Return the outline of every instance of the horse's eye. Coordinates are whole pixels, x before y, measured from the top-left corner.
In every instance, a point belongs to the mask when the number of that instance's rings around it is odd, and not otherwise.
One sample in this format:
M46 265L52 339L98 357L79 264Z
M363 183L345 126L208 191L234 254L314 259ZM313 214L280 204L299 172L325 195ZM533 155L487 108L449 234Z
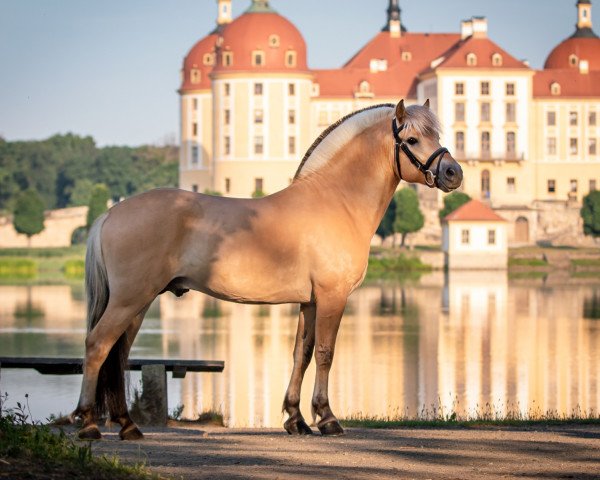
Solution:
M407 139L407 143L410 145L414 145L418 143L418 140L416 138L412 137L411 137Z

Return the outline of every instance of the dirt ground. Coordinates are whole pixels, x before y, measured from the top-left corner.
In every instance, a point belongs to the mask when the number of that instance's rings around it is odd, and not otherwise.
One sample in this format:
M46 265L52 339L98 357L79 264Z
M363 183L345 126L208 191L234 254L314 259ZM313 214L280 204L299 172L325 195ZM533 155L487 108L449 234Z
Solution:
M520 428L448 429L402 429L396 430L346 429L346 435L341 437L323 437L317 434L309 437L292 437L277 429L233 429L180 425L164 429L145 429L146 438L140 442L120 442L115 431L106 433L103 440L92 445L96 454L118 454L123 460L134 462L145 461L152 471L175 478L192 479L239 479L244 478L267 479L291 478L332 479L474 479L487 478L600 479L600 426L565 425L532 429Z

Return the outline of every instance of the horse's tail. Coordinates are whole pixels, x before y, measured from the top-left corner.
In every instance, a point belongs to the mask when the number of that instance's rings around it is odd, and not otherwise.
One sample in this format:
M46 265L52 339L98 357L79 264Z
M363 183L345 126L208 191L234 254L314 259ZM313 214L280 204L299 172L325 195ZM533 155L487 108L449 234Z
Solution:
M102 251L101 236L102 228L108 214L106 212L94 222L88 237L85 265L85 286L87 301L87 326L88 334L92 331L106 310L110 295L108 277ZM125 392L124 377L124 372L127 360L126 351L126 334L123 334L113 346L100 369L97 382L94 411L96 418L101 417L107 410L112 413L119 412L124 408L122 400Z

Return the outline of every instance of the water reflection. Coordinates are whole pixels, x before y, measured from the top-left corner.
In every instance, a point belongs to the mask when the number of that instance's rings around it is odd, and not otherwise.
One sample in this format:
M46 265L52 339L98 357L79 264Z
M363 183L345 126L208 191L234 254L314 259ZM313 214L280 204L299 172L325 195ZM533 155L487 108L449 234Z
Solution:
M447 411L474 412L490 402L499 413L509 408L551 410L566 414L576 407L597 411L600 401L598 385L600 362L600 284L538 284L509 282L505 273L453 272L445 277L441 272L425 276L415 285L385 282L362 287L351 296L340 331L330 383L331 404L340 416L362 413L368 415L415 415L426 409L442 407ZM229 304L192 292L181 298L163 294L150 310L131 354L136 357L153 357L226 360L226 368L223 374L190 374L183 380L169 379L170 406L184 405L183 415L189 419L208 409L221 410L230 426L278 426L282 424L281 402L289 379L298 307L286 305L268 307ZM84 305L80 286L0 286L0 355L29 356L54 355L58 356L81 355L84 335ZM70 411L77 400L80 377L44 377L34 372L2 371L1 387L16 401L29 392L34 417L42 419L52 413ZM315 370L310 367L304 383L303 409L308 416Z

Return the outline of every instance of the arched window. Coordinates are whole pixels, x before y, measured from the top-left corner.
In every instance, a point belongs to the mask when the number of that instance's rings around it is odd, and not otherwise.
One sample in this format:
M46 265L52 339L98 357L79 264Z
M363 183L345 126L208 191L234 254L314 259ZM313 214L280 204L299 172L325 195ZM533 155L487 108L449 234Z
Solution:
M529 222L527 218L520 216L522 217L518 217L515 223L515 241L521 243L529 243Z
M190 72L190 80L192 84L196 84L200 83L201 79L201 74L200 70L196 68L192 68Z
M569 57L569 64L572 66L577 66L578 64L578 58L575 54L571 54Z
M214 55L211 53L205 53L203 57L203 64L207 66L210 66L214 64Z
M473 53L468 53L466 57L466 61L468 66L476 66L477 64L477 56Z
M403 51L401 55L402 62L403 61L408 62L412 60L412 53L408 51Z
M291 68L295 67L297 63L297 55L296 51L290 50L286 52L286 54L285 63L286 67Z
M368 81L361 81L359 85L359 90L361 94L365 94L370 92L370 85Z
M481 172L481 197L484 199L489 199L490 197L490 174L489 170L486 169Z
M494 53L492 56L492 65L496 67L501 66L502 66L503 62L503 60L502 55L498 53Z
M262 51L253 51L252 54L252 65L256 67L261 67L265 65L265 53Z
M553 82L550 87L551 93L553 95L560 95L561 93L561 87L559 83L557 82Z

